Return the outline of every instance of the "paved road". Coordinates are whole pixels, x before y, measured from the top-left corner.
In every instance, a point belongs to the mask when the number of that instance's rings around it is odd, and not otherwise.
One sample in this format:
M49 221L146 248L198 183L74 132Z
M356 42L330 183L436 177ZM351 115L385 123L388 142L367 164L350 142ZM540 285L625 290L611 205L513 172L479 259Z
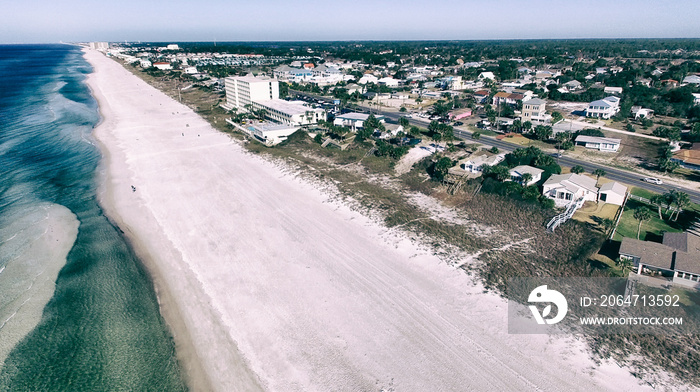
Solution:
M697 186L695 189L666 184L658 185L645 182L642 181L643 176L639 174L632 172L607 166L575 159L565 156L556 159L560 165L570 167L577 165L581 166L589 173L597 169L603 169L606 173L606 178L648 190L657 193L664 193L672 189L682 191L688 194L693 202L700 204L700 191ZM500 151L512 151L519 147L519 146L493 138L482 136L479 142L497 147ZM472 132L455 128L454 136L459 138L471 140ZM405 114L404 113L379 111L379 113L389 119L396 121ZM429 120L420 118L410 118L409 122L414 125L425 127L431 122ZM300 93L300 95L327 100L326 98L307 93ZM366 112L369 112L369 108L359 107ZM376 108L371 111L376 112Z
M582 166L589 174L597 169L603 169L606 173L606 178L648 190L652 192L660 193L664 193L672 189L680 190L688 194L693 202L700 204L700 192L698 188L694 189L687 188L666 184L658 185L645 182L641 180L643 176L637 173L589 162L571 158L565 156L556 159L560 165L570 167L577 165ZM497 147L500 151L512 151L520 147L511 143L488 137L482 136L479 142ZM458 138L472 140L471 136L472 132L460 129L455 129L454 135ZM415 119L409 119L412 124L425 127L430 121L426 119ZM382 112L385 117L398 120L402 113Z

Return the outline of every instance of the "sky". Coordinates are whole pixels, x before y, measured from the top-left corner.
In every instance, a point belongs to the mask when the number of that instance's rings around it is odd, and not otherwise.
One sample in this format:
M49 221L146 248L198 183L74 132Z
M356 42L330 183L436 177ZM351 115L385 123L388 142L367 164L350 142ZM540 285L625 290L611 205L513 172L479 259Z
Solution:
M386 40L439 40L569 38L700 38L700 0L529 0L525 1L505 0L374 0L335 1L303 0L261 0L257 1L193 0L123 0L113 1L77 0L24 0L5 2L0 13L0 43L32 43L106 41L180 42L185 41L271 41Z

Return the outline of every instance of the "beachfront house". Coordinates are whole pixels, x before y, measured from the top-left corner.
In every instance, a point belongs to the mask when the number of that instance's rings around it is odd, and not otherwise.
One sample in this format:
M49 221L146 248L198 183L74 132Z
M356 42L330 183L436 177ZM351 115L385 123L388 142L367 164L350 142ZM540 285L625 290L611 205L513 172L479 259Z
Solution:
M583 135L579 135L575 140L576 145L582 145L590 149L596 149L600 151L607 152L617 152L620 147L621 139L608 138L604 137L599 137Z
M460 168L470 173L481 175L485 167L496 165L504 160L505 156L504 154L494 154L488 151L482 150L475 153L458 163Z
M567 174L553 175L543 184L543 195L553 200L558 207L563 207L581 198L588 201L597 201L598 188L596 186L596 180L587 176L571 173Z
M339 126L344 126L349 128L354 131L354 130L362 128L365 121L369 118L370 114L360 113L348 113L336 116L334 120L334 125ZM385 117L381 115L375 115L375 118L381 123L385 123Z
M527 165L522 165L514 167L510 171L510 180L519 183L524 186L529 186L534 184L541 180L544 170ZM523 175L528 174L532 177L527 183L523 183Z
M700 237L696 234L689 232L674 233L666 232L663 236L663 243L643 241L627 237L623 238L619 252L620 259L624 259L632 261L637 274L648 273L656 273L672 279L672 283L695 288L700 288Z

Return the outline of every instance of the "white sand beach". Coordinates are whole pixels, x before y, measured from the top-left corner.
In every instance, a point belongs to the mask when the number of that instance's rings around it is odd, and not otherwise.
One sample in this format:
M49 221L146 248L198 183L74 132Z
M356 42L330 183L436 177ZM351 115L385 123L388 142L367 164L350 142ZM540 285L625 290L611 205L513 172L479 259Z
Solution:
M275 165L249 153L228 136L217 131L187 107L164 95L98 52L87 50L85 56L95 69L87 80L100 105L103 121L95 132L105 155L105 186L100 197L107 214L123 229L154 276L163 312L174 334L180 356L194 390L241 391L265 390L276 391L516 391L557 390L561 391L642 390L648 387L614 364L595 365L578 340L538 335L508 335L506 302L496 295L486 294L474 278L450 266L409 241L389 234L381 225L331 200L331 196Z

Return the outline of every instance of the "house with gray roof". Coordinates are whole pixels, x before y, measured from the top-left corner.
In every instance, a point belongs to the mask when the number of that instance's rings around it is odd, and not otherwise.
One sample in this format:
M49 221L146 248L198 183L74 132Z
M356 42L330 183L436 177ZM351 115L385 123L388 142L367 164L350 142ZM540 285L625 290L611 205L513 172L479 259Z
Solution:
M598 195L598 201L601 202L622 206L625 200L627 193L627 187L617 182L612 181L604 184L599 188Z
M588 104L586 111L586 117L593 118L609 119L610 118L619 112L620 98L612 96L601 99L592 102Z
M624 237L619 250L620 258L632 261L637 274L655 271L666 277L672 278L672 283L696 288L700 288L700 236L689 232L674 233L666 232L663 237L663 242L659 243Z
M682 84L693 84L697 86L700 86L700 75L691 75L687 76L683 79Z
M587 176L573 173L565 174L553 175L548 178L543 185L543 195L553 200L558 207L564 207L581 198L585 201L597 201L598 189L596 185L596 180Z

